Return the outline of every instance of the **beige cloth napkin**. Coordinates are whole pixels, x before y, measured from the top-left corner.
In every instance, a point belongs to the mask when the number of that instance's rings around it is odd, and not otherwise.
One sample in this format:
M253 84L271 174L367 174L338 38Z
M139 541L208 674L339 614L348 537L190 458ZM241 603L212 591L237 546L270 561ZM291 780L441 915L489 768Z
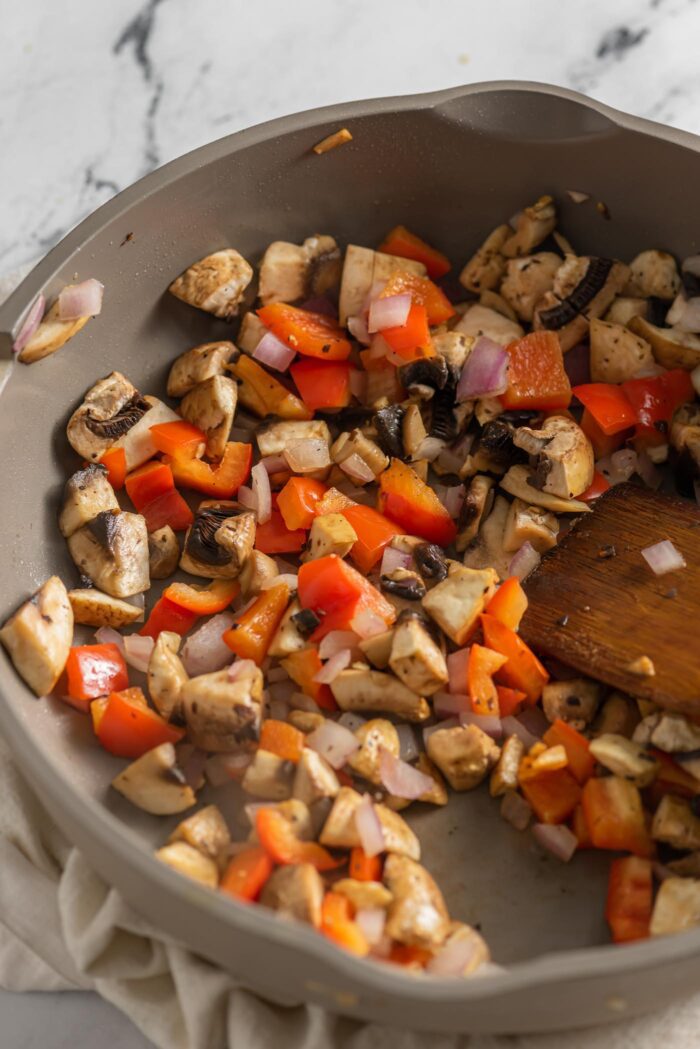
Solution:
M642 1019L586 1031L517 1037L468 1037L416 1034L338 1018L315 1006L279 1007L268 1003L236 984L231 977L170 939L134 913L117 892L102 881L74 847L62 837L15 769L8 747L0 737L0 986L13 991L93 990L124 1012L159 1049L271 1049L282 1044L287 1049L386 1049L478 1049L600 1049L691 1049L700 1043L700 997ZM13 279L0 280L0 301L9 293Z

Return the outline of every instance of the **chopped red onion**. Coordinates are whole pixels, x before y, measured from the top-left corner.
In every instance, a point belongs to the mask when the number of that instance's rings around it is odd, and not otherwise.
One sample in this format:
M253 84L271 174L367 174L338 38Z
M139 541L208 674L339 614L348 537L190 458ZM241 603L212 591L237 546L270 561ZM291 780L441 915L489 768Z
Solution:
M354 480L361 484L372 483L375 479L375 475L371 469L358 453L353 453L339 464L341 470Z
M438 692L433 695L432 700L434 712L436 717L442 719L455 717L471 709L471 702L468 696L465 694Z
M386 910L381 907L374 907L372 908L361 908L357 910L354 920L368 943L371 947L379 944L383 937L386 920Z
M414 800L433 789L434 783L431 777L398 758L385 748L380 747L380 777L382 784L389 793L403 799Z
M646 486L656 491L660 486L663 480L663 475L661 471L657 469L649 454L646 449L641 449L637 456L636 472Z
M562 824L558 825L539 823L535 823L532 829L533 836L541 846L549 851L557 858L563 862L568 862L574 854L578 846L578 840L575 834L566 826Z
M467 676L470 648L462 648L448 655L446 660L449 678L449 683L448 687L450 692L460 695L465 693L467 688Z
M643 557L656 576L660 576L687 567L686 561L670 540L664 540L640 551Z
M375 613L368 609L364 608L358 611L353 618L350 624L351 628L360 638L364 640L385 632L387 628L385 621Z
M372 335L369 350L369 359L380 359L387 356L387 354L391 352L391 348L384 338L380 334Z
M405 762L413 762L418 756L419 752L416 739L415 734L411 725L403 723L396 726L396 730L399 738L400 748L400 757Z
M324 723L306 737L306 745L318 753L335 769L340 769L347 761L350 756L360 747L360 743L354 734L338 722L327 719Z
M207 758L204 767L205 774L208 781L213 787L218 787L232 781L240 782L248 766L252 760L252 754L217 754Z
M238 659L228 668L228 676L230 680L234 681L252 674L258 668L252 659Z
M439 949L427 963L425 967L433 976L450 977L462 977L465 971L473 962L478 950L478 939L464 936L454 938Z
M102 626L95 633L95 638L98 643L103 644L115 644L119 649L121 654L125 656L125 640L124 636L114 629L110 627Z
M43 294L39 294L31 306L12 346L13 353L20 353L28 343L40 324L44 314L46 306L46 301Z
M420 460L425 460L432 462L437 459L445 447L445 441L439 438L428 436L422 440L422 441L415 453L415 459Z
M403 293L376 299L370 304L368 316L367 331L371 334L390 328L404 326L407 321L411 307L411 294Z
M516 735L528 750L539 741L539 737L530 732L519 720L512 716L507 716L501 721L504 736L507 738L511 735Z
M314 682L325 684L330 684L337 678L339 674L349 666L352 660L352 653L350 649L343 649L333 655L313 677Z
M590 348L588 343L578 343L563 355L564 368L567 375L571 386L587 384L591 381L590 370Z
M272 508L271 491L269 476L265 467L262 463L258 463L252 469L251 473L252 487L252 491L256 501L256 515L258 524L263 524L270 520Z
M426 726L422 729L423 740L427 745L427 741L432 734L437 731L450 729L459 726L459 721L457 717L453 717L438 722L432 725Z
M257 514L257 499L255 494L250 486L241 485L238 490L236 498L241 505Z
M531 733L540 740L548 730L551 725L540 706L527 706L517 715L516 720Z
M527 578L537 567L541 560L541 556L527 540L516 552L509 563L508 572L509 576L515 576L521 581Z
M309 473L330 465L331 461L327 442L319 438L291 439L285 448L283 453L290 469L297 473Z
M271 368L280 372L285 372L296 356L296 351L291 348L276 337L272 332L268 331L262 337L252 354L253 358L261 362Z
M460 724L465 726L472 725L479 728L487 735L496 740L503 738L503 727L500 717L489 715L481 715L477 714L472 711L467 711L459 713L459 720Z
M355 810L355 824L363 850L369 858L382 852L385 847L384 834L382 826L369 794L365 794Z
M271 455L262 458L260 462L265 468L269 475L288 471L288 465L286 460L283 455Z
M85 317L97 316L101 312L104 289L104 285L92 277L76 285L65 287L58 296L58 311L59 319L63 321L76 320Z
M380 574L383 575L389 574L397 569L411 569L413 562L412 554L393 548L390 544L384 548L380 568Z
M354 733L359 728L366 723L366 719L350 711L346 711L341 714L337 723L341 725L345 728Z
M298 577L296 573L281 573L274 577L267 579L261 583L261 590L266 590L271 589L277 585L285 585L291 593L296 592L298 585Z
M125 658L127 663L135 669L145 673L148 669L150 659L155 643L154 638L147 636L142 636L138 634L132 634L124 637Z
M348 317L347 322L347 327L351 335L360 343L365 346L369 346L371 341L370 335L368 329L367 322L363 314Z
M573 190L566 190L567 194L574 204L578 204L582 203L590 199L590 194L584 192Z
M500 810L501 817L513 826L516 830L525 830L528 826L533 815L533 811L529 803L516 790L510 790L505 793L502 800Z
M637 453L631 449L622 449L615 452L610 456L611 474L609 478L612 484L622 483L628 481L637 468Z
M196 629L185 641L181 654L182 661L188 674L193 677L203 674L215 672L232 663L233 653L222 640L223 633L230 628L234 621L234 615L226 611L213 616Z
M320 641L318 653L321 660L327 660L343 650L352 650L356 648L360 639L353 631L343 631L338 630L331 631Z
M502 346L485 336L479 336L463 368L456 392L456 401L460 402L486 396L496 396L505 392L507 388L507 374L509 355Z
M442 502L450 517L454 519L458 518L465 500L466 490L464 484L454 486L446 487L444 498Z

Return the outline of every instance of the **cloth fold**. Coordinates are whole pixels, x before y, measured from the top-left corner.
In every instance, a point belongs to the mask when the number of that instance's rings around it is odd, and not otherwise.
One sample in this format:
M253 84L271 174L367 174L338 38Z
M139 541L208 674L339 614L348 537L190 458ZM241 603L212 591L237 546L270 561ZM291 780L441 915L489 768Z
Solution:
M115 891L101 880L78 851L65 840L17 772L7 745L0 737L0 987L15 991L93 990L118 1008L160 1049L268 1049L283 1044L286 1049L399 1049L559 1049L655 1049L689 1049L697 1044L700 1027L700 996L647 1018L585 1031L516 1037L479 1037L418 1034L336 1017L313 1005L286 1007L270 1004L238 985L228 974L176 943L136 914ZM19 275L0 281L0 302L9 293Z

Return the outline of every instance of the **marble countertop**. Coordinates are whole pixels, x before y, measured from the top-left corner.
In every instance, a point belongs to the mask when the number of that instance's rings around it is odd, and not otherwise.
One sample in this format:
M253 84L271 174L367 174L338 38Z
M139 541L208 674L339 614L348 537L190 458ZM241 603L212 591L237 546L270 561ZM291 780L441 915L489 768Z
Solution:
M354 98L427 91L469 82L509 78L546 81L583 91L613 106L700 133L699 0L537 0L532 4L519 0L446 0L430 5L420 0L306 0L297 4L268 0L247 4L232 0L71 0L49 15L42 0L0 1L3 18L3 60L0 66L0 124L5 145L0 154L0 273L26 265L44 253L86 214L153 168L212 139L278 115ZM147 1044L124 1017L91 995L16 995L0 992L1 1045L14 1049L38 1047L92 1049L98 1044L137 1049Z

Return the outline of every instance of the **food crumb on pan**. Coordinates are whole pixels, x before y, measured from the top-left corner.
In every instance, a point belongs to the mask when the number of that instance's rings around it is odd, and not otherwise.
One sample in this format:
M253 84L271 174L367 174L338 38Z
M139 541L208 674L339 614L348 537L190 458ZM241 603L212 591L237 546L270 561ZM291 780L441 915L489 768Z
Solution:
M656 673L654 664L650 657L643 655L629 664L627 669L632 673L639 676L655 676Z
M352 141L353 136L347 128L341 128L340 130L326 137L313 146L313 152L319 155L323 154L345 143Z

